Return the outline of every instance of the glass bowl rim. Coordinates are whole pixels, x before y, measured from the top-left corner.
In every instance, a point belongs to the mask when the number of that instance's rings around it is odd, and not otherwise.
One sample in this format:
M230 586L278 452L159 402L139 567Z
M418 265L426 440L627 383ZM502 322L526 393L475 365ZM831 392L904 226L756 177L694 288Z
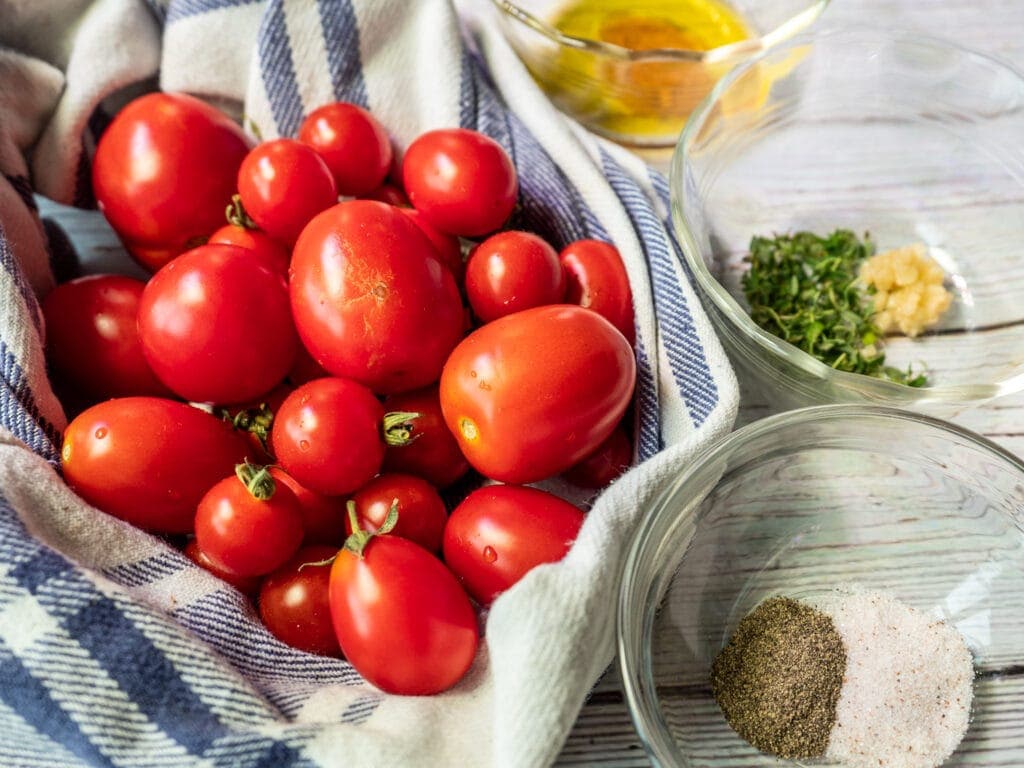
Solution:
M698 459L692 462L673 480L658 492L631 539L619 576L615 622L615 647L620 683L633 726L652 765L661 766L662 752L654 746L664 740L674 745L674 740L661 723L660 710L647 714L646 700L640 689L647 686L646 647L640 646L638 659L629 655L628 637L637 633L633 625L645 622L650 606L633 604L632 595L637 589L636 582L653 581L655 573L648 579L642 578L641 558L650 541L663 532L659 528L672 499L710 467L723 462L747 443L777 431L781 426L791 429L814 423L842 423L850 419L896 421L919 425L962 440L994 458L1001 459L1024 478L1024 460L980 434L951 422L915 412L878 404L826 404L782 412L748 424L720 438Z
M960 385L937 385L914 387L865 375L834 369L806 352L757 326L738 302L713 276L702 258L693 256L701 252L687 225L683 205L686 194L683 180L688 156L686 148L694 136L698 134L727 89L768 56L783 50L844 37L870 44L879 40L908 41L942 50L954 50L986 62L1016 80L1020 91L1024 94L1024 75L1015 67L1002 59L943 38L919 33L912 30L875 27L867 23L807 31L794 36L770 50L764 50L737 65L722 77L692 113L679 137L672 155L669 172L670 210L673 227L680 241L682 257L702 290L730 325L745 338L752 339L758 348L793 365L802 372L820 380L832 380L845 389L865 392L875 399L894 405L907 405L925 401L937 403L956 404L981 402L1024 390L1024 364L1018 365L1015 371L1002 381Z
M727 61L760 53L805 29L819 17L831 0L807 0L806 7L774 28L757 36L703 51L679 48L666 48L637 50L598 40L565 34L511 0L490 0L500 12L560 46L582 50L617 60L634 62L671 60L708 63Z

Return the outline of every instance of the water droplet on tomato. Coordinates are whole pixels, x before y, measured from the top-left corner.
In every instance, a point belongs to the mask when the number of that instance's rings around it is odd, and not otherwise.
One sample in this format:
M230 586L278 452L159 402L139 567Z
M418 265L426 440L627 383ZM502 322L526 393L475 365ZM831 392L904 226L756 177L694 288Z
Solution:
M101 439L105 438L108 433L108 429L101 427L95 430L94 435L96 439Z
M497 553L495 549L490 546L486 546L483 551L483 556L485 560L489 563L494 563L497 559Z
M470 371L470 375L472 378L476 378L478 374L477 373L474 369Z
M305 451L309 449L310 445L308 440L300 440L298 444L300 450Z

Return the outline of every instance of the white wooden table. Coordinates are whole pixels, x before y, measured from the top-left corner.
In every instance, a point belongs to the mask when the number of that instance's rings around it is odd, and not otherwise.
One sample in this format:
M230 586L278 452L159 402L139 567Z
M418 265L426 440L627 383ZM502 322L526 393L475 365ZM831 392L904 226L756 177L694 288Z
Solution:
M902 28L953 40L961 45L998 57L1024 72L1024 0L833 0L820 21L822 25L866 24L884 28ZM614 664L596 686L580 714L556 765L596 765L621 768L647 766L649 761L634 731L621 691L617 670ZM986 436L1018 455L1024 456L1024 393L1002 399L959 415L955 422ZM768 415L770 411L756 391L744 391L737 427Z

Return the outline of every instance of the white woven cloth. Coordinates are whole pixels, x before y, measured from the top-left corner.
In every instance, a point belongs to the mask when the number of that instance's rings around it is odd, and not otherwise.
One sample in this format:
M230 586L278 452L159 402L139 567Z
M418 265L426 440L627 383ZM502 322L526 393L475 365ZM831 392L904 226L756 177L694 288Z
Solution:
M202 766L536 766L554 761L591 686L612 659L617 578L632 533L656 490L733 424L738 398L734 377L686 276L667 226L667 184L634 157L587 135L552 109L486 16L465 30L448 0L169 0L0 0L0 372L0 640L0 765ZM30 192L88 206L88 160L96 136L125 98L157 84L165 89L190 91L251 120L264 137L293 134L306 112L336 98L364 104L391 130L400 147L428 128L459 125L484 131L506 146L520 173L520 207L511 226L536 231L558 247L581 236L612 240L623 254L636 303L638 372L636 444L642 463L597 498L575 545L563 562L538 568L496 601L486 619L485 641L468 677L446 694L425 698L386 696L367 684L344 661L314 657L285 647L264 631L246 600L160 541L82 504L63 484L56 470L64 415L47 382L41 349L44 333L37 301L53 284L44 234Z

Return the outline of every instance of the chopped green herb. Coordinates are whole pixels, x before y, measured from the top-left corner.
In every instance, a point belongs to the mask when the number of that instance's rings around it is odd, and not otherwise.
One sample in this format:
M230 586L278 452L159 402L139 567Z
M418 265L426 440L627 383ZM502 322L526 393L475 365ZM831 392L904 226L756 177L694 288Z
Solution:
M753 237L750 244L749 269L742 278L742 284L750 309L751 318L762 328L808 353L835 369L867 375L915 387L926 386L927 376L885 365L885 355L880 349L882 334L873 321L874 310L857 278L860 265L873 254L874 246L866 234L863 240L848 230L837 230L824 238L806 231L772 238Z

